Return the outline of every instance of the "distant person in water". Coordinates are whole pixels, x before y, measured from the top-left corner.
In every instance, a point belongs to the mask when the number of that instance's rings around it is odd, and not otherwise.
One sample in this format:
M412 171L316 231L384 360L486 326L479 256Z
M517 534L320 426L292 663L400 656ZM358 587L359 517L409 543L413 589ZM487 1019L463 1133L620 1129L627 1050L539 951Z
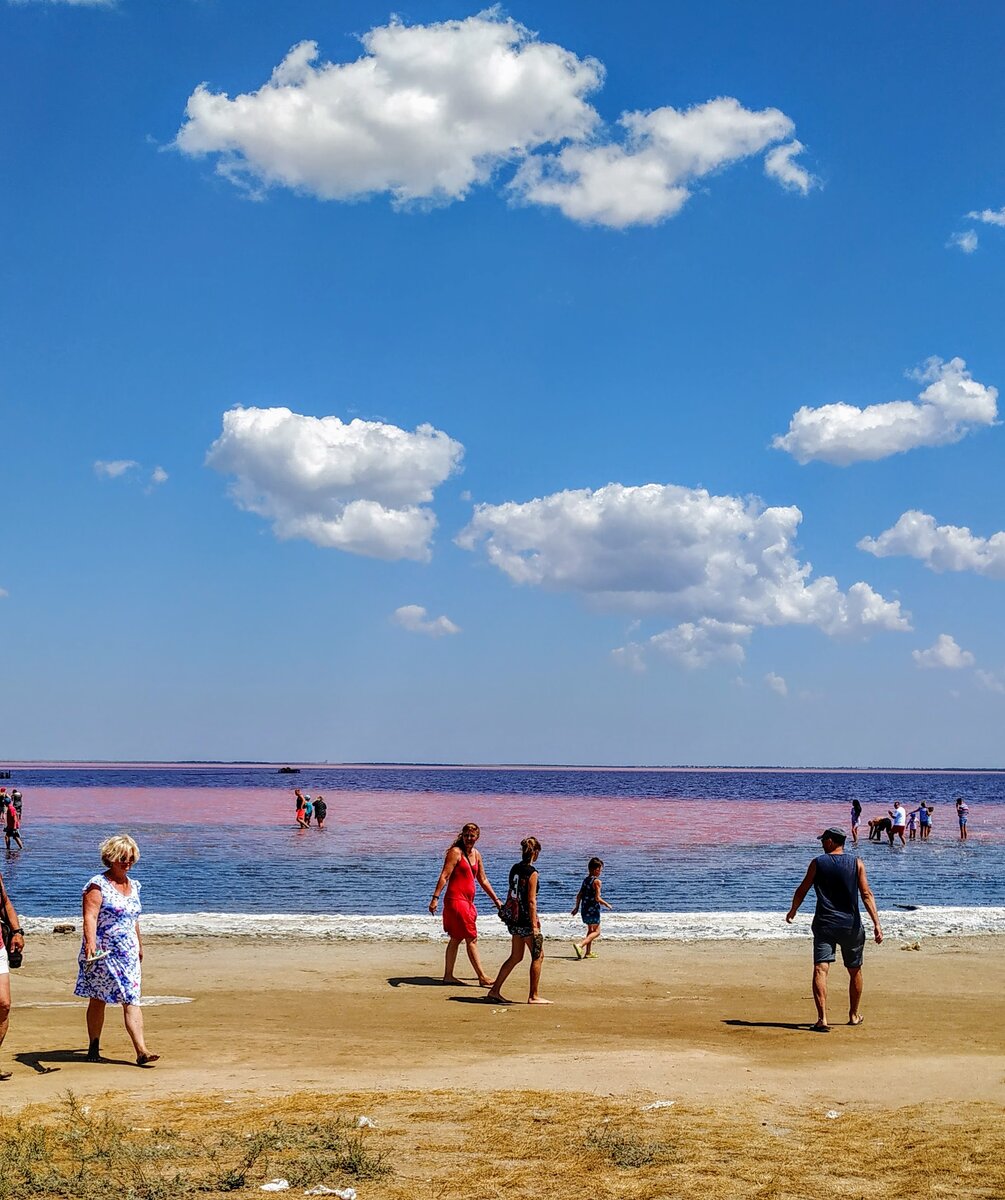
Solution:
M307 829L306 810L304 798L301 795L296 812L296 821L299 828L303 829Z
M594 857L588 861L587 875L584 879L577 894L571 916L581 911L581 918L587 929L586 937L580 942L572 942L577 959L598 957L592 948L601 935L601 907L611 909L611 905L601 895L601 875L604 864L600 858Z
M861 821L862 810L862 806L857 797L852 799L851 806L851 827L853 843L857 845L858 839L858 834Z
M492 981L486 976L481 963L477 943L476 881L498 909L500 902L485 875L483 862L476 845L480 835L480 827L474 823L466 823L448 850L428 907L431 914L435 915L440 895L446 889L441 923L450 940L445 951L443 983L462 984L455 974L457 954L462 941L480 985L489 987Z
M920 840L928 840L931 832L932 824L932 818L934 810L933 806L922 804L919 809Z
M11 840L15 841L18 849L23 849L23 844L20 834L20 821L18 813L13 804L9 802L4 809L4 827L5 845L8 852L11 848Z
M792 923L801 904L812 886L816 893L816 908L812 925L814 940L812 989L817 1012L815 1031L825 1033L830 1031L827 1014L827 984L830 964L835 961L838 946L849 975L849 1025L856 1026L864 1021L860 1010L863 987L862 971L865 939L865 932L859 908L860 895L873 925L875 943L882 943L883 935L873 894L867 880L864 862L860 859L843 853L847 836L843 829L832 826L819 835L823 853L811 860L805 876L795 891L786 922Z
M907 821L907 830L908 840L916 840L917 834L917 825L918 809L909 811Z
M895 837L899 837L901 844L905 846L905 831L907 823L907 814L902 802L898 801L893 810L888 810L891 821L891 827L888 831L889 842L892 846Z
M884 832L890 836L892 844L892 837L890 833L892 823L889 817L871 819L868 821L869 829L869 841L881 842L881 837Z
M10 799L11 803L17 812L20 824L22 817L22 794L15 785L10 794Z
M958 818L960 834L960 840L964 841L968 840L967 828L969 812L969 807L963 797L958 797L955 802Z
M319 830L323 829L324 823L327 813L327 806L323 797L319 795L313 802L313 811L317 827Z
M486 997L488 1001L500 1004L512 1003L502 996L501 989L513 969L522 961L525 951L529 949L531 957L528 1004L544 1005L553 1003L539 996L539 988L544 958L544 946L537 906L539 876L535 864L541 850L540 842L532 836L521 841L522 859L511 868L509 876L509 895L515 897L517 902L517 915L515 921L507 923L511 934L512 944L510 956L502 965Z
M313 813L313 802L311 796L304 796L304 815L305 825L310 826Z
M304 798L300 788L296 788L294 791L295 807L296 810L300 810L304 805Z

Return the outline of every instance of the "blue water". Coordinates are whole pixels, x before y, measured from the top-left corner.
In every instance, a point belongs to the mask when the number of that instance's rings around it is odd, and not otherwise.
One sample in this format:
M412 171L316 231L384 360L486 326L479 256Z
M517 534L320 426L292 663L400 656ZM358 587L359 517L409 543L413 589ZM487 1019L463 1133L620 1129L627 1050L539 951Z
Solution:
M279 775L274 766L17 767L12 780L24 792L24 851L8 856L3 873L19 908L32 917L77 913L81 886L100 867L95 847L108 834L126 830L138 839L144 855L134 874L144 883L144 904L149 912L379 914L424 912L447 845L461 822L473 819L482 825L481 850L496 891L502 891L521 836L532 832L545 844L540 863L542 909L568 911L590 854L605 858L604 893L620 912L784 911L812 853L814 835L828 824L848 824L848 797L859 796L866 817L884 814L899 798L911 809L922 799L936 804L935 832L929 843L859 845L880 905L1005 906L1005 775L986 772L827 772L390 768L305 768L297 776ZM296 830L290 800L294 786L327 797L330 816L325 832ZM964 793L971 807L971 841L960 844L951 800Z

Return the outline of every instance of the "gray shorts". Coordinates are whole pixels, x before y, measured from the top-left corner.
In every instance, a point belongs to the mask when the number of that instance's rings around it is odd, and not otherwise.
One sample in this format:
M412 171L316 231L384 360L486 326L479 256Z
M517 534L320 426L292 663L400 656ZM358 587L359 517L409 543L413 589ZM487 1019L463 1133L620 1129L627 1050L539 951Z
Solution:
M849 969L860 968L863 963L865 939L865 927L860 923L856 929L846 930L823 929L814 931L813 956L814 964L835 962L836 958L837 948L840 947L844 966Z

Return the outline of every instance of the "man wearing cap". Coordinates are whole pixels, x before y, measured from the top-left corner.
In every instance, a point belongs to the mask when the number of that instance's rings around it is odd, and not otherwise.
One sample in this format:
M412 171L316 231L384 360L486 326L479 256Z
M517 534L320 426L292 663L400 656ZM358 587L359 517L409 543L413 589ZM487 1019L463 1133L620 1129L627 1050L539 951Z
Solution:
M858 903L860 895L873 925L876 944L882 943L883 935L873 895L868 883L862 859L845 855L846 831L832 826L819 835L823 852L811 861L804 878L796 890L785 921L792 923L801 904L812 886L816 893L816 909L812 925L814 940L813 994L818 1018L813 1030L829 1033L826 1008L828 971L840 945L843 962L849 973L849 1025L858 1026L864 1019L859 1010L863 989L862 970L865 934Z

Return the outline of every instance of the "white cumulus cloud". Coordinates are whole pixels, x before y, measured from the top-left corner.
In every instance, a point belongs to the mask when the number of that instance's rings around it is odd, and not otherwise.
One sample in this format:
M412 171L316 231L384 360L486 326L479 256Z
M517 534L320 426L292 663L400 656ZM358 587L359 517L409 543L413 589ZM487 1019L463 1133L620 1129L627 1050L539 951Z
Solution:
M920 560L933 571L969 571L992 578L1005 578L1005 531L1000 531L987 538L974 535L968 527L937 525L934 516L915 510L909 510L901 515L895 524L877 537L864 537L857 544L859 548L877 557L905 556Z
M832 576L811 579L812 565L799 562L793 543L802 515L797 507L765 507L756 499L712 495L703 489L656 484L631 487L613 483L602 488L565 491L530 501L477 506L472 520L456 539L465 550L483 550L488 560L515 583L580 594L599 607L641 614L669 614L681 623L645 644L688 666L699 666L715 660L742 661L744 641L755 626L812 625L832 636L866 636L877 631L911 628L897 601L888 601L862 581L842 592ZM634 649L622 658L639 658L643 646L633 642Z
M162 467L158 465L154 467L150 475L150 485L157 486L164 484L169 478L168 472Z
M584 97L601 85L604 70L593 58L581 59L558 45L539 42L523 26L490 12L472 18L410 27L396 20L361 37L365 54L352 63L320 62L317 44L309 40L294 47L259 91L230 98L201 85L190 97L176 145L188 155L220 154L220 169L230 177L303 190L325 199L353 199L387 191L397 201L462 199L474 185L487 182L500 164L521 157L539 145L590 135L599 117Z
M996 226L1005 227L1005 205L998 210L986 209L976 211L972 211L967 214L969 218L985 224Z
M434 637L439 637L460 633L460 628L445 615L430 619L425 608L418 605L404 605L395 610L391 620L407 631Z
M938 446L956 443L974 429L995 424L997 416L997 390L974 380L960 357L946 362L932 357L917 377L927 384L915 401L896 401L859 408L846 403L829 404L818 408L802 407L793 415L787 434L773 438L773 446L791 453L802 465L814 459L843 467L861 461L873 461L923 446Z
M637 671L645 669L647 653L657 653L688 669L704 668L718 661L741 665L745 657L745 644L753 631L752 626L706 618L694 622L686 622L656 634L643 643L632 642L611 652L616 661Z
M336 415L319 418L297 414L283 407L265 409L236 407L223 415L223 431L207 453L207 465L233 478L231 494L238 506L268 519L279 539L303 538L319 546L384 559L428 560L436 519L428 505L436 488L459 467L463 446L427 423L410 432L386 423L356 419L344 424Z
M776 180L785 188L805 195L815 186L819 186L819 181L802 166L793 160L806 149L800 141L794 140L786 144L775 147L765 155L765 170L768 175Z
M525 201L557 207L564 215L578 221L617 228L658 223L676 214L691 195L690 184L733 162L756 153L791 134L793 121L777 109L750 111L733 98L724 97L680 111L671 107L623 114L619 123L624 131L624 140L566 146L555 154L528 157L513 180L513 191ZM797 173L805 178L807 191L811 177L789 161L787 178L783 178L783 167L766 164L768 173L790 188ZM803 148L795 141L787 149L790 157Z
M465 19L410 26L397 19L362 36L363 55L351 63L323 62L316 41L296 44L257 91L230 96L202 84L191 94L174 146L187 156L215 156L217 171L254 191L280 185L328 200L353 200L385 193L396 203L461 201L475 186L489 184L504 166L517 168L508 190L514 200L556 207L574 220L614 227L656 223L674 214L689 196L689 184L735 161L776 146L765 165L769 175L788 188L804 192L815 182L793 159L803 147L792 139L793 121L777 109L750 111L733 98L723 97L683 110L667 107L621 115L618 136L610 136L588 97L602 86L605 70L597 60L540 40L524 26L493 9Z
M785 697L788 695L788 685L784 678L773 672L769 672L764 677L766 685L780 696Z
M934 669L962 669L974 666L976 660L972 653L962 649L951 635L941 633L929 649L912 651L912 657L919 668Z
M958 232L951 235L948 244L959 249L964 253L969 255L973 253L977 250L979 243L979 239L977 233L973 230L968 230L963 232Z
M140 464L134 460L96 460L93 465L94 472L100 478L116 479L123 476L132 470L139 468Z

